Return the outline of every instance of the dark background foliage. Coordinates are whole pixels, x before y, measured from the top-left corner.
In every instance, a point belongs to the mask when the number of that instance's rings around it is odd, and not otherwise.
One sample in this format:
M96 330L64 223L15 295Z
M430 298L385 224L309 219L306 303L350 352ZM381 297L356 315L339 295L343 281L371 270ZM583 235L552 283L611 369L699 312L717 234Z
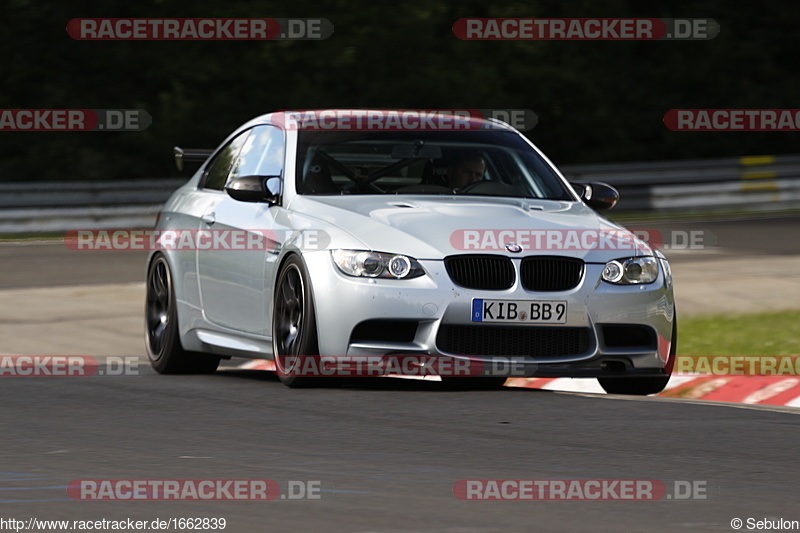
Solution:
M175 174L171 146L214 147L234 128L251 117L278 109L340 107L441 108L532 108L540 122L528 135L558 164L800 153L798 133L690 133L669 131L662 122L663 113L672 108L800 108L796 100L798 82L796 25L800 17L800 2L766 3L748 1L698 0L681 2L618 0L536 0L525 2L491 3L483 1L363 0L222 1L218 0L113 2L106 0L52 1L2 0L0 108L142 108L154 117L150 129L135 133L0 133L0 181L161 177ZM69 19L80 17L325 17L336 26L332 38L322 41L274 41L268 42L76 41L64 30ZM460 41L450 30L456 18L471 17L710 17L722 26L719 36L709 41Z

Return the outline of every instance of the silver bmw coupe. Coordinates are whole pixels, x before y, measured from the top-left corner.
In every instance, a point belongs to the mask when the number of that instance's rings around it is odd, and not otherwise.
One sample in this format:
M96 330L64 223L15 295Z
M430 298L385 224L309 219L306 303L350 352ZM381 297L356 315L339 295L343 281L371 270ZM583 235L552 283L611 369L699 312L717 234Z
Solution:
M222 358L239 357L274 360L280 380L292 387L331 382L320 377L348 375L360 357L372 363L401 357L404 370L425 368L440 375L444 387L495 388L509 377L595 377L608 393L652 394L665 388L674 363L677 332L671 270L661 252L597 213L616 204L617 191L603 183L570 183L526 137L503 122L443 114L411 117L389 111L333 110L308 112L279 112L257 117L233 131L215 151L176 151L177 160L204 160L192 178L172 195L158 217L156 231L164 239L148 258L145 313L146 345L153 366L159 373L214 372Z

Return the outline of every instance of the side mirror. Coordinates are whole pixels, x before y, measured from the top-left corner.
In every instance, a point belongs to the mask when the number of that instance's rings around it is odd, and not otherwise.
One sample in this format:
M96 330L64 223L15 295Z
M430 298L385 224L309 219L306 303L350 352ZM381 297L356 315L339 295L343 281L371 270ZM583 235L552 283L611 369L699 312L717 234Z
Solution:
M277 203L281 193L281 181L279 176L255 176L251 175L232 179L225 187L225 191L235 200L246 202L260 202Z
M613 208L619 200L619 193L614 187L602 182L571 182L571 184L582 200L590 207L598 211L607 210Z

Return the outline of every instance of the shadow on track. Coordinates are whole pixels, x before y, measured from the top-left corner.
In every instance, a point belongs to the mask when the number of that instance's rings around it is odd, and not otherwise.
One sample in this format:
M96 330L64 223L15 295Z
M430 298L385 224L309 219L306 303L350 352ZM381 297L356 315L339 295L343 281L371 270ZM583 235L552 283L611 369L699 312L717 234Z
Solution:
M384 377L370 377L368 378L329 378L330 384L324 383L320 386L314 388L327 390L340 389L374 391L401 391L418 392L422 391L444 393L466 392L475 393L481 392L488 393L502 393L506 394L512 391L531 393L552 393L553 391L515 387L505 387L501 389L490 391L455 389L449 388L440 381ZM220 377L246 379L280 384L275 372L267 370L246 370L229 368L218 370L215 375Z

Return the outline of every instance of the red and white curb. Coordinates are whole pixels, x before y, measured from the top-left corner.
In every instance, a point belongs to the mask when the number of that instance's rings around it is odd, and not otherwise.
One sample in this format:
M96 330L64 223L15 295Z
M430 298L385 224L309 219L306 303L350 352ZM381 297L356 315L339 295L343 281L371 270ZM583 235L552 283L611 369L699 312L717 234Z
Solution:
M694 374L692 375L675 375L669 381L666 388L656 396L749 404L772 405L800 407L800 378L783 376L718 376ZM532 388L568 392L604 393L596 379L548 378L510 378L505 386Z
M262 370L275 371L276 369L274 361L268 360L258 359L254 359L241 364L236 366L237 369L244 370Z
M773 405L793 407L800 407L800 378L784 376L716 376L701 374L674 375L669 381L664 391L656 396L761 405ZM593 393L605 394L596 379L581 378L509 378L505 386L568 392ZM265 360L252 360L237 366L238 369L275 371L274 361Z

